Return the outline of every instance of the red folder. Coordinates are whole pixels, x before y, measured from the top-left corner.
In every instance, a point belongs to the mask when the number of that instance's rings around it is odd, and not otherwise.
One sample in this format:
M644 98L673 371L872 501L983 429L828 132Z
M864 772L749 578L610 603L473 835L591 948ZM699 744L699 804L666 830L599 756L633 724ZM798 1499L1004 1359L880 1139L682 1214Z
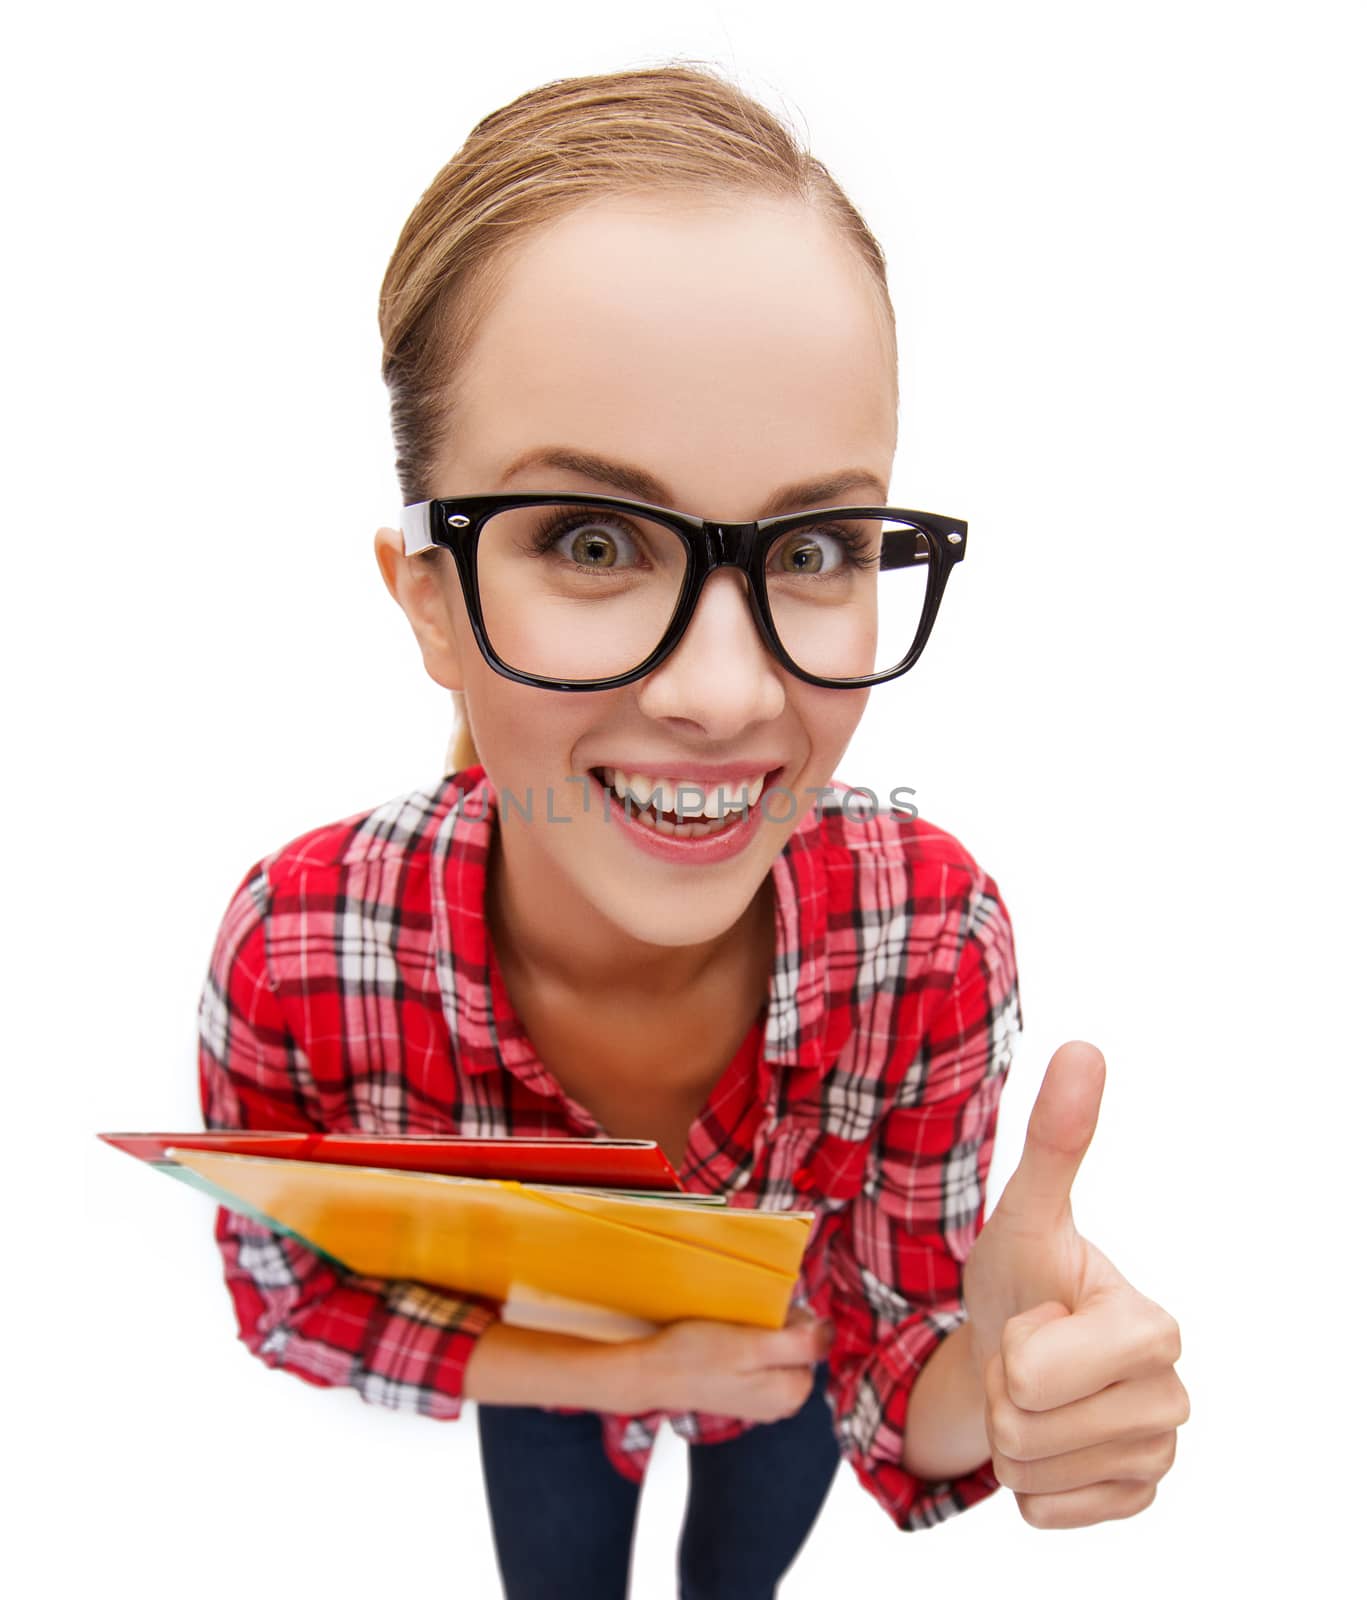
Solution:
M452 1176L680 1192L684 1188L669 1160L655 1141L600 1138L455 1137L418 1135L383 1137L355 1134L240 1131L206 1131L179 1133L99 1133L100 1139L146 1162L165 1163L167 1147L422 1172Z

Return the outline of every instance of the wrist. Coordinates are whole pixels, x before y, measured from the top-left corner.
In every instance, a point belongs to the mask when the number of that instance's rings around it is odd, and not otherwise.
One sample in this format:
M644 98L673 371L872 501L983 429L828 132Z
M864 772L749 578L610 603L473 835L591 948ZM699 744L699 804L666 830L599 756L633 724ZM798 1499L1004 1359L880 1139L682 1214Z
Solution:
M659 1345L656 1336L649 1335L600 1347L607 1358L605 1382L615 1387L621 1400L608 1408L624 1414L633 1414L657 1410L677 1410L667 1393L668 1375L658 1360Z
M931 1354L911 1388L905 1416L903 1466L914 1475L929 1480L946 1480L974 1470L992 1455L985 1424L985 1388L973 1339L974 1329L968 1319L944 1339Z
M631 1413L651 1408L640 1403L641 1377L640 1340L608 1342L499 1322L487 1329L476 1341L465 1368L464 1396L481 1403L570 1407L603 1412Z
M591 1374L590 1385L601 1399L594 1409L620 1414L634 1414L659 1408L653 1367L648 1358L649 1339L632 1338L619 1341L585 1341L584 1361Z

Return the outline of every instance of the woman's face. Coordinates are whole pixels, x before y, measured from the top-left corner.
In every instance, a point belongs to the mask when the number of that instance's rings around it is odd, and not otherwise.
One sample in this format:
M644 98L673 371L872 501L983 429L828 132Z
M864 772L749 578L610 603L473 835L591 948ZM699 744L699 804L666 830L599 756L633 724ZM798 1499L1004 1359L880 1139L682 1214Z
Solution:
M779 488L849 473L841 492L789 506L885 503L897 435L892 337L867 270L827 219L798 203L648 197L595 202L546 227L512 258L465 368L447 454L432 486L437 497L508 490L622 495L718 520L754 520ZM434 576L417 573L394 530L381 530L376 547L388 583L415 623L430 676L463 694L471 729L495 792L532 793L532 821L499 808L505 869L538 886L546 905L581 916L586 936L609 925L648 945L681 946L713 940L738 921L821 786L828 783L862 713L868 692L821 689L793 677L768 653L754 627L740 570L726 567L709 577L687 633L667 661L644 679L615 690L572 694L517 684L492 671L479 654L449 558ZM663 859L608 805L596 768L672 777L731 765L795 796L774 796L738 854ZM654 487L632 490L585 471L534 463L509 472L521 457L547 449L571 450L648 473Z

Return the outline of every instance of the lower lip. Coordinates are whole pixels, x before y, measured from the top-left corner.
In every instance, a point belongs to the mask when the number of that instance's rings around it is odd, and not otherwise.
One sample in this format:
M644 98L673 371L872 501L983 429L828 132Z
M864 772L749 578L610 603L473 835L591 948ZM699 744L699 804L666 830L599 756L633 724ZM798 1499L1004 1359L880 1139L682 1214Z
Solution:
M636 848L658 860L693 866L707 865L731 859L745 850L753 840L764 820L762 807L764 797L743 816L742 820L715 834L690 837L672 836L656 830L652 824L629 817L618 801L615 791L608 791L592 773L588 779L603 792L603 804L614 822ZM765 778L766 787L772 774Z

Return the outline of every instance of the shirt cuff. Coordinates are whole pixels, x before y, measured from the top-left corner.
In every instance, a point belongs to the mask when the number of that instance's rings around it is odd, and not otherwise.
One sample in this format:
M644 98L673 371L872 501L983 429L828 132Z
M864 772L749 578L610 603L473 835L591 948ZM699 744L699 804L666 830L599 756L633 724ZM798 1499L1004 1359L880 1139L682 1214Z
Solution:
M940 1343L968 1319L961 1297L908 1319L859 1366L830 1382L836 1432L842 1453L865 1488L904 1532L932 1527L988 1497L999 1485L989 1461L967 1473L945 1480L922 1479L904 1467L906 1413L912 1387Z
M466 1369L478 1337L500 1318L499 1302L484 1296L456 1296L415 1280L393 1280L341 1271L314 1259L304 1248L223 1211L222 1229L236 1228L238 1254L230 1280L242 1339L266 1364L318 1385L352 1387L368 1402L441 1420L456 1420L461 1414ZM304 1275L300 1264L312 1260L313 1270ZM301 1292L296 1285L306 1276L307 1288Z

